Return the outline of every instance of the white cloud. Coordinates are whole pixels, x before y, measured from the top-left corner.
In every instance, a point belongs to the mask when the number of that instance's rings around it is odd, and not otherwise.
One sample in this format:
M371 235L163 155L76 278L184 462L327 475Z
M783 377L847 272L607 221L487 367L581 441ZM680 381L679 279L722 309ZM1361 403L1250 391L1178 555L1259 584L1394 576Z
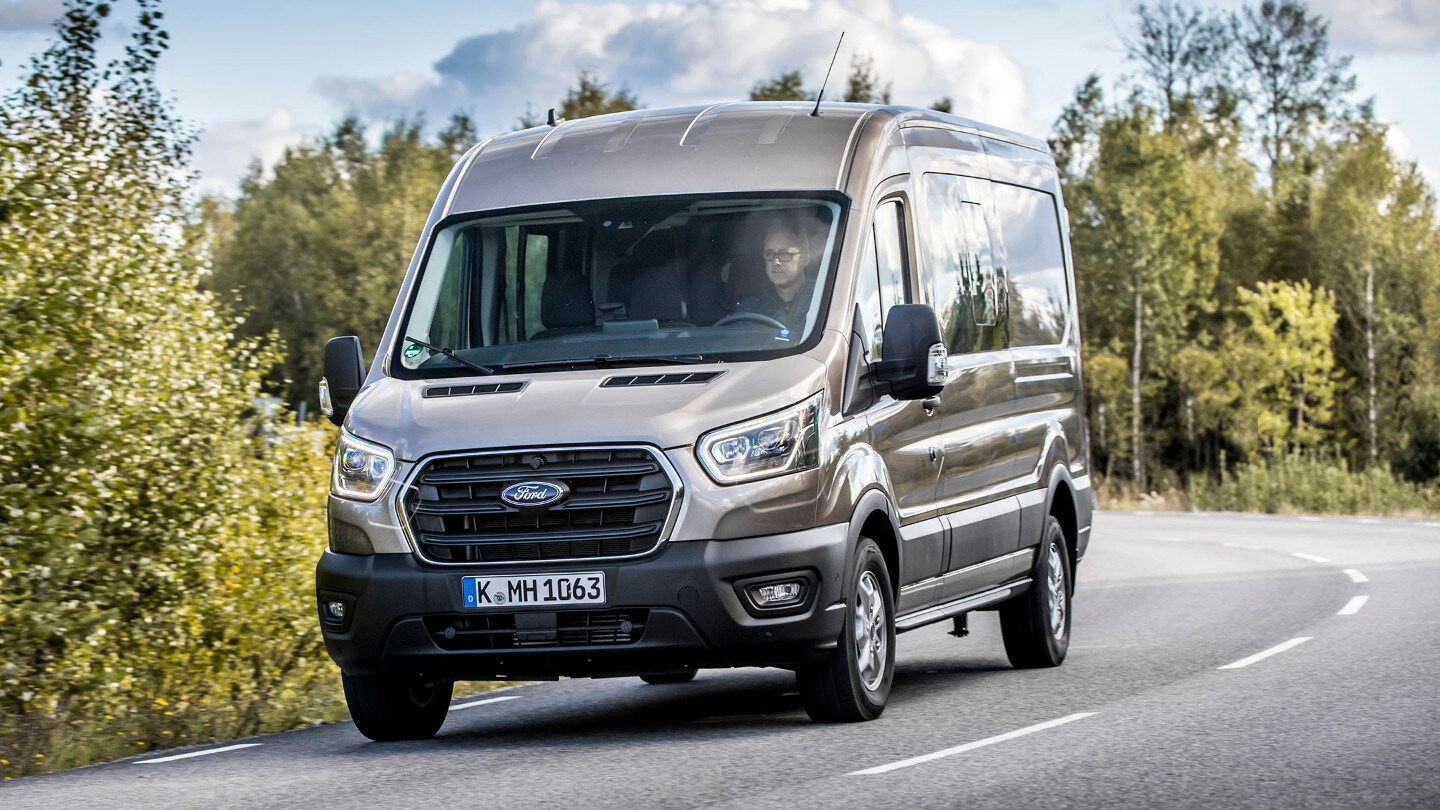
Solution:
M399 74L383 79L328 77L317 82L317 90L348 111L379 119L420 112L437 121L460 109L472 113L482 131L510 129L529 104L538 115L562 98L581 70L591 70L613 87L628 86L647 107L744 99L754 84L792 69L800 69L807 85L817 89L841 31L847 32L826 96L833 99L842 94L851 55L871 55L882 81L891 82L893 102L925 106L948 95L958 114L1012 128L1040 133L1044 126L1028 117L1029 91L1021 68L999 47L969 41L940 26L897 11L890 0L699 0L690 4L668 0L637 6L541 0L530 20L512 29L464 38L434 64L434 77Z
M1440 48L1440 0L1311 0L1312 10L1331 19L1330 33L1339 45L1359 50L1398 51L1434 51Z
M262 119L221 122L210 126L199 138L194 146L192 166L201 174L195 189L202 193L212 193L230 196L237 194L239 181L256 159L266 168L274 167L287 148L298 144L315 134L296 124L290 111L283 107L278 107Z
M50 29L53 21L63 14L64 8L61 0L0 0L0 32L41 31Z

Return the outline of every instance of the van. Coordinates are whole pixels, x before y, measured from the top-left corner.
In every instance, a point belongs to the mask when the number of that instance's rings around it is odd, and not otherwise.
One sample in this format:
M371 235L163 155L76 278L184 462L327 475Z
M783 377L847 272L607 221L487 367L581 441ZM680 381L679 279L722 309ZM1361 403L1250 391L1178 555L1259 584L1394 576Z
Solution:
M376 741L430 737L444 722L454 680L637 676L652 684L688 682L702 668L753 666L793 669L807 713L818 722L876 719L890 698L898 634L947 619L964 636L971 611L998 610L1006 654L1016 668L1059 666L1068 651L1076 573L1087 546L1093 509L1073 273L1058 175L1044 142L932 110L855 104L737 103L618 113L494 136L464 154L439 192L369 370L356 337L333 338L325 349L322 408L341 429L328 502L329 544L316 569L320 625L359 731Z

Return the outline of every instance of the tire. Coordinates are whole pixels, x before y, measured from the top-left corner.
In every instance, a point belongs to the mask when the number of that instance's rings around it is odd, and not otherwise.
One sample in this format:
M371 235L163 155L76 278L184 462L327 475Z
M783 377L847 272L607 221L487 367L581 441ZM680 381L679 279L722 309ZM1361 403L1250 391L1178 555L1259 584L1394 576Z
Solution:
M351 715L359 731L373 741L419 740L431 737L440 729L447 715L454 682L444 681L429 681L381 676L352 676L341 673L344 692Z
M873 720L881 715L888 700L894 673L895 648L894 599L886 563L877 545L870 538L861 537L854 558L853 573L846 589L847 599L844 628L836 646L823 660L803 666L797 670L797 680L807 714L816 722L852 722Z
M1058 520L1053 516L1047 516L1030 587L1026 592L1002 604L1000 608L1001 630L1007 657L1014 667L1022 669L1053 667L1060 665L1067 655L1071 627L1073 583L1065 534Z
M655 685L682 684L690 682L694 680L697 674L695 669L684 672L641 675L641 680L648 684Z

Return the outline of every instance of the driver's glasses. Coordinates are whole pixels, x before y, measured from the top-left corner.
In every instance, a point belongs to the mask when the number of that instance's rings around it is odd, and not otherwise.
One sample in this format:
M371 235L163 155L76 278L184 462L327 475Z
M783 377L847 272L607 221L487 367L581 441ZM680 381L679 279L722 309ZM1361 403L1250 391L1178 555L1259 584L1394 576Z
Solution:
M783 251L771 250L765 250L763 254L765 262L774 262L789 263L794 261L798 256L802 254L802 251L792 249Z

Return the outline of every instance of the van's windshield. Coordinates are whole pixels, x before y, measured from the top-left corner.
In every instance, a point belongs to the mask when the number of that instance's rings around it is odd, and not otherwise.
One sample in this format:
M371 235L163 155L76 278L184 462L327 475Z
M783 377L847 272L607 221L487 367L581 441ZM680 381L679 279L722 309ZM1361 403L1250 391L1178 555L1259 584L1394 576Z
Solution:
M520 367L541 371L588 365L643 365L731 360L796 351L818 328L843 209L835 201L790 197L718 197L711 195L602 200L491 215L450 225L437 231L400 328L393 368L400 376L445 376Z

